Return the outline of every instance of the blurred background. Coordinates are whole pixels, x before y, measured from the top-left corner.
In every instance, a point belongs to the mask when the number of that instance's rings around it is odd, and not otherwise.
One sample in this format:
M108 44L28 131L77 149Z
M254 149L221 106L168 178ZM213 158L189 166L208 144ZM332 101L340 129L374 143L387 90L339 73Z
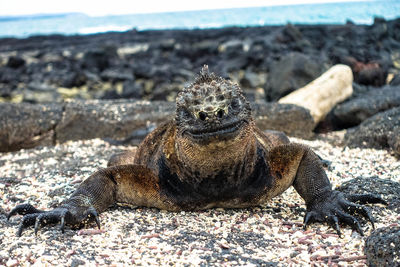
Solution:
M263 0L241 1L234 0L218 2L207 0L199 2L166 1L141 1L141 3L123 0L105 1L83 1L73 0L63 3L48 0L30 1L23 0L7 1L2 0L0 15L0 37L23 37L41 34L86 34L110 31L124 31L134 29L140 30L159 29L189 29L216 28L231 26L249 26L280 25L288 23L299 24L342 24L349 21L359 24L371 24L376 16L388 19L394 19L399 15L400 7L400 1L388 0L384 1L308 0L285 0L281 1L273 0Z
M0 102L59 102L69 98L84 99L106 99L129 98L174 101L178 91L194 79L203 64L208 64L211 70L240 84L251 101L274 101L313 80L334 64L343 63L352 67L357 85L382 86L395 79L400 67L400 22L397 18L400 14L400 1L393 0L377 1L320 1L316 0L292 1L288 0L276 1L205 1L183 3L179 1L144 1L140 3L122 0L106 1L83 1L73 0L66 2L44 0L32 1L17 0L9 1L1 0L0 23Z

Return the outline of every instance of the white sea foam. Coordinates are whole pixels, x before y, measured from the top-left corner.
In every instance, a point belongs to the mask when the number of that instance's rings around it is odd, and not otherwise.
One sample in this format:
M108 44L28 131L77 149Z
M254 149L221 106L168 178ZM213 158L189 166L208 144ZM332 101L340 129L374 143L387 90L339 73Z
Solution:
M104 25L106 26L89 27L85 27L78 30L79 34L91 34L105 32L109 32L113 31L118 32L122 32L130 30L133 27L129 25L122 26L112 25Z

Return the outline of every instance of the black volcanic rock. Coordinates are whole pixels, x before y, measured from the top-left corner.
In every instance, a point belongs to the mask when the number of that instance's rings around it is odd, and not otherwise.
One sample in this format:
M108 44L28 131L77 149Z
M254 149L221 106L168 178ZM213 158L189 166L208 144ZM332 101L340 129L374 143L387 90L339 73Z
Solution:
M374 39L379 40L381 40L389 36L388 27L386 20L382 18L376 17L372 26L371 27L371 35Z
M51 145L55 144L54 136L55 132L55 127L61 119L62 115L62 106L58 104L36 105L26 103L22 104L0 103L0 151L12 151L24 148L29 148L41 145Z
M365 84L356 86L352 99L338 107L336 112L340 120L339 124L333 112L327 117L333 120L326 124L325 130L340 129L352 126L377 113L396 106L397 97L392 89L380 88L386 84L387 74L398 75L400 60L396 55L400 48L400 19L388 20L376 19L373 25L356 25L350 22L343 25L293 25L250 27L229 27L218 29L130 31L121 33L113 32L89 35L64 36L60 35L36 36L23 39L9 38L0 40L0 101L39 103L54 101L59 103L69 98L78 99L119 99L127 98L168 101L173 102L179 90L191 83L203 65L208 64L211 71L239 83L251 100L259 100L262 94L257 88L264 88L267 101L274 101L313 80L332 65L342 63L351 66L356 82ZM285 131L285 121L289 121L290 127L298 127L295 135L309 136L308 118L304 110L280 107L273 111L286 116L284 120L265 123L264 127L275 127ZM391 131L391 125L381 121L381 127L390 127L379 138L375 136L381 131L377 125L375 134L372 129L367 135L379 139L379 147L391 147L396 151L398 141ZM303 126L292 122L305 119ZM392 79L391 86L396 86L398 78ZM377 143L363 137L365 143ZM376 89L384 95L371 93ZM289 134L294 132L295 128L288 128ZM289 111L295 115L289 117ZM274 113L267 113L274 118ZM361 143L355 139L355 144Z
M319 76L322 70L320 64L319 64L309 56L299 53L290 53L278 61L271 64L270 71L268 78L267 86L265 89L265 93L268 101L275 101L291 92L304 86Z
M117 51L115 46L108 46L101 49L89 50L91 51L86 52L83 58L82 66L85 68L90 69L97 69L100 71L102 71L110 66L111 64L112 59L118 56Z
M29 148L41 145L51 145L72 140L80 140L96 138L109 138L121 140L132 136L132 132L142 132L149 128L149 123L157 125L173 117L175 110L174 103L163 101L134 101L129 99L109 101L100 100L80 101L69 101L64 103L46 104L32 104L22 103L18 104L0 103L0 151L12 151L24 148ZM312 137L313 121L311 115L306 109L293 105L286 105L275 103L254 104L252 106L255 119L258 126L263 130L279 130L291 135L303 137Z
M372 26L348 23L344 25L293 25L253 27L230 27L218 29L131 31L120 33L114 32L81 36L64 36L60 35L38 36L22 39L12 38L2 39L0 43L0 79L2 95L10 99L22 99L22 101L32 101L32 97L25 99L23 94L15 89L27 88L30 83L46 84L56 89L60 87L84 90L85 98L100 98L105 96L102 82L124 82L134 77L145 90L144 96L149 99L173 100L173 95L187 84L193 81L195 73L199 71L203 64L208 64L211 70L224 77L228 77L241 83L246 89L253 90L259 87L265 87L267 100L274 100L304 85L334 64L344 63L352 66L357 81L369 85L381 86L386 80L387 70L394 74L400 61L391 55L400 50L400 19L387 21L378 18ZM108 93L114 97L125 97L120 92ZM175 90L162 93L160 88ZM83 94L77 93L73 97L82 98ZM253 73L264 79L260 81ZM54 100L61 101L62 97Z
M70 72L65 75L61 82L61 86L66 88L79 87L86 84L88 81L88 77L81 71L79 72Z
M376 88L364 94L359 94L358 96L336 106L333 111L334 115L338 121L337 123L341 125L342 127L347 128L358 125L359 124L366 119L380 112L385 111L394 107L400 106L400 86L386 86L382 88Z
M347 130L345 137L345 144L352 147L368 147L381 149L386 148L391 148L400 157L400 107L396 107L386 111L378 113L364 121L358 126Z
M400 266L400 226L390 226L377 229L371 233L371 235L366 239L365 243L364 252L367 257L367 262L368 266L372 267L387 266Z
M11 68L15 68L13 69L19 68L25 65L26 62L25 61L23 58L16 56L12 56L8 58L7 66Z

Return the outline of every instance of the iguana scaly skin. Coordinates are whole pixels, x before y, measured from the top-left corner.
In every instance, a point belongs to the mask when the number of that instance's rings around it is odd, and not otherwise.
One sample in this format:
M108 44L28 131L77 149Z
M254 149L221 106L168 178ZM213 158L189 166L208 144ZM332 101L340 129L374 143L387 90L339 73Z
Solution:
M24 228L35 224L35 233L45 224L61 222L61 231L67 225L78 227L94 220L100 228L98 214L115 204L127 204L133 206L145 206L174 211L185 210L199 210L216 207L231 208L239 208L265 204L270 199L280 194L292 185L305 201L307 208L304 225L314 221L327 222L340 234L339 223L348 224L362 234L362 230L358 221L352 214L358 213L373 221L368 209L352 202L386 203L379 197L374 195L355 195L347 196L332 189L318 156L309 148L301 144L291 143L284 134L276 132L262 132L255 125L249 104L245 99L238 85L209 73L206 65L193 84L182 90L176 100L176 119L164 123L148 135L139 146L136 153L127 152L113 156L110 160L107 168L98 171L85 180L72 195L58 207L50 211L39 210L28 204L23 204L16 207L9 213L8 218L16 214L24 215L16 235L21 235Z

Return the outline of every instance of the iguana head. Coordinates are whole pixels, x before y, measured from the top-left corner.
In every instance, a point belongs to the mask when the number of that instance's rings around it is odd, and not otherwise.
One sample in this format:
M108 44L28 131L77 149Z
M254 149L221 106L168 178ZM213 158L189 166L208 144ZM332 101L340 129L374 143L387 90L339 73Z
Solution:
M244 97L240 88L237 84L208 72L208 66L205 65L196 79L194 83L183 89L178 95L176 101L176 116L175 120L177 124L179 134L199 143L207 143L215 141L226 140L234 138L242 131L244 127L248 127L252 121L250 105Z

